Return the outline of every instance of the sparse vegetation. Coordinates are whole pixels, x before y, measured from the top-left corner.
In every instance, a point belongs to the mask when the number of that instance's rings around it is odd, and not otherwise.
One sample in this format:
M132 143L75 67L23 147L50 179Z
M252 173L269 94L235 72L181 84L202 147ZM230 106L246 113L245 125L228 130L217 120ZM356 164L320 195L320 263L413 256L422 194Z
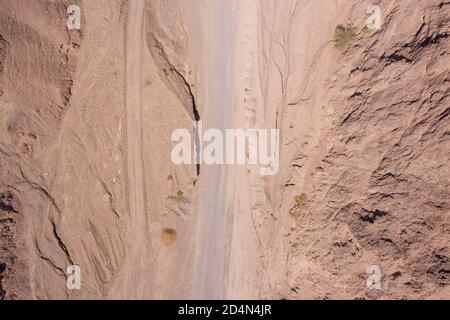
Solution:
M365 37L369 37L373 35L375 32L375 31L371 29L366 26L361 30L361 31Z
M180 198L182 198L184 195L183 191L179 190L177 192L177 196Z
M173 181L173 176L172 175L168 175L167 180L168 181Z
M306 204L307 200L307 197L305 193L300 194L302 195L298 195L294 197L294 203L296 207L302 206Z
M355 30L356 29L351 26L344 26L340 24L336 27L334 37L335 47L338 51L342 52L346 50L348 47L350 43L356 36Z

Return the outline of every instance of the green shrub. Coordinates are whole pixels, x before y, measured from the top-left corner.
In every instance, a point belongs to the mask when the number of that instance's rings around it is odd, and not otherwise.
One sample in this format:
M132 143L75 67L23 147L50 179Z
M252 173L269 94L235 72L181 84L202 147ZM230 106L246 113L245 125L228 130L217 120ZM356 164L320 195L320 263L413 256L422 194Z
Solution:
M362 32L365 37L369 37L373 35L374 34L374 30L371 29L366 26L362 29Z
M340 24L336 27L334 37L335 47L338 51L342 52L346 50L348 47L351 41L356 37L355 28L348 26L347 27Z
M306 194L302 193L301 195L298 195L294 197L294 203L296 207L297 205L297 207L305 205L307 201L307 197Z

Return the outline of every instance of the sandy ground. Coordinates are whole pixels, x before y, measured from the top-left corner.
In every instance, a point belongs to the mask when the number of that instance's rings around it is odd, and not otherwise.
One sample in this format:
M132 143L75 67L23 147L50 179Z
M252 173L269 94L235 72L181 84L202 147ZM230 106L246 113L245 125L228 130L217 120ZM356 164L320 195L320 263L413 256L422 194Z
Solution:
M372 32L365 27L369 1L291 0L81 0L82 30L66 30L68 1L0 0L0 299L187 299L258 298L281 299L440 299L449 297L449 171L449 47L450 5L438 0L377 1L383 18L382 29ZM199 116L206 128L277 128L281 131L280 170L276 176L261 177L258 166L202 166L199 177L195 165L177 166L170 160L172 131L182 128L192 131L192 120ZM75 264L82 270L82 290L68 290L66 267ZM367 267L375 265L382 269L382 291L367 288ZM340 31L348 38L338 46Z

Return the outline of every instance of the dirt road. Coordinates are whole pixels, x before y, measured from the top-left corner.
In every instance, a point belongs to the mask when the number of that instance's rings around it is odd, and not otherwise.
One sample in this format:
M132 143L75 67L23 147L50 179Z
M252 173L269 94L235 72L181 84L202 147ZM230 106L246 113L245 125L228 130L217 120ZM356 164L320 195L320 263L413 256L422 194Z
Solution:
M127 180L131 235L128 251L126 255L126 260L121 270L120 275L115 281L110 292L110 298L121 298L134 299L143 298L142 293L147 290L145 273L142 269L142 254L145 250L147 226L145 207L144 186L144 175L142 149L142 111L141 98L142 94L141 81L141 68L143 41L144 0L130 0L127 15L126 46L126 104L127 126L126 130L127 148Z
M229 259L230 235L233 217L225 211L224 195L227 170L226 166L203 166L200 187L201 198L198 209L198 217L196 241L196 252L194 268L194 284L192 291L193 299L220 299L225 297L227 289L227 283ZM203 78L208 84L202 94L205 107L202 117L205 128L215 128L225 132L225 128L230 128L232 105L232 79L233 27L236 23L233 9L235 1L227 1L215 0L210 2L209 11L209 20L210 30L206 34L204 56L200 63L204 72Z
M128 197L130 216L130 241L124 264L110 291L110 298L140 299L154 296L151 291L150 284L152 275L146 263L145 248L149 245L148 224L145 210L142 132L141 79L142 49L145 42L143 35L143 25L145 0L130 0L128 7L126 38L126 90ZM199 189L200 200L196 212L196 222L192 239L195 249L194 256L187 261L177 261L183 264L193 264L190 286L190 297L176 297L176 292L170 294L172 298L213 299L222 299L235 295L228 293L230 263L233 234L233 222L236 212L232 203L235 199L225 196L231 193L227 185L230 166L203 166ZM225 129L235 127L234 103L239 84L235 79L235 49L236 30L245 31L244 15L239 15L237 11L239 1L207 0L202 8L209 29L203 33L201 58L198 59L201 85L202 117L204 129L215 128L225 133ZM172 292L178 277L174 275L172 284L166 283L167 292Z

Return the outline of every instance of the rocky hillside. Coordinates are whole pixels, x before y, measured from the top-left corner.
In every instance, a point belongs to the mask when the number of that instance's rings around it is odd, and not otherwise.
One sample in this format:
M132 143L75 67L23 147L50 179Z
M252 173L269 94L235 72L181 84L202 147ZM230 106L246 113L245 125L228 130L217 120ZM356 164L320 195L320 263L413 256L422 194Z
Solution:
M312 130L307 134L294 128L305 123L302 119L284 124L284 153L290 157L283 179L280 209L274 208L281 217L287 240L283 245L287 271L272 284L279 289L279 298L357 299L388 298L400 299L423 298L450 298L450 185L448 178L450 171L450 2L438 1L376 1L382 12L381 30L369 31L365 25L367 2L361 1L337 7L333 25L323 32L329 38L311 60L309 83L299 88L295 83L286 94L298 96L287 107L286 114L301 114L312 119L313 123L321 126L321 130ZM366 285L367 270L371 265L381 268L382 290L369 290ZM323 116L315 121L317 112Z

